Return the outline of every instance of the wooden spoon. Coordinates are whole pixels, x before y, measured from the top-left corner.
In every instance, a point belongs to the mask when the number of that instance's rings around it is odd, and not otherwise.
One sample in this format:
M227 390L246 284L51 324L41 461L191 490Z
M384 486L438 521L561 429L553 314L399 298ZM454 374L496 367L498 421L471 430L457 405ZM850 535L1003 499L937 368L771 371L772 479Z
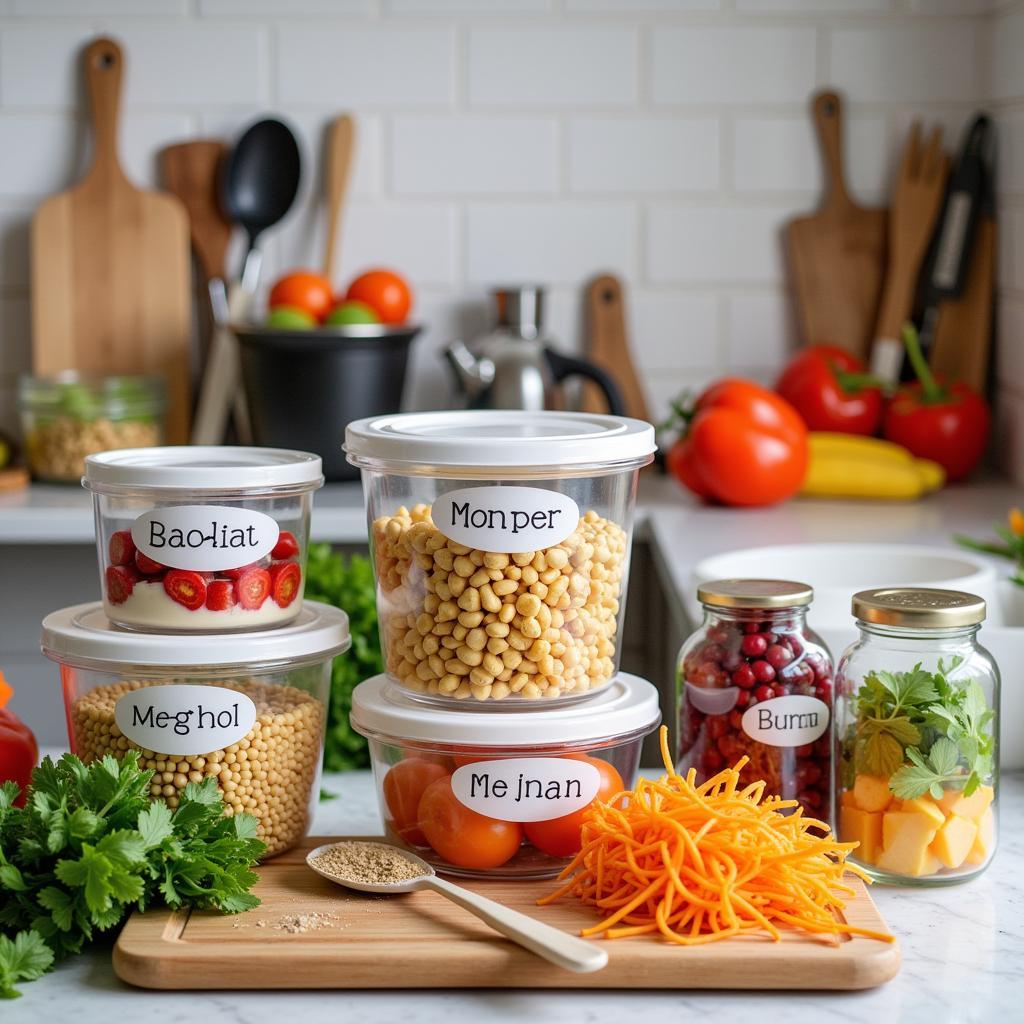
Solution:
M352 116L344 113L338 117L328 126L324 178L328 218L327 232L323 264L323 275L333 283L338 248L339 224L350 175L355 142L355 125Z

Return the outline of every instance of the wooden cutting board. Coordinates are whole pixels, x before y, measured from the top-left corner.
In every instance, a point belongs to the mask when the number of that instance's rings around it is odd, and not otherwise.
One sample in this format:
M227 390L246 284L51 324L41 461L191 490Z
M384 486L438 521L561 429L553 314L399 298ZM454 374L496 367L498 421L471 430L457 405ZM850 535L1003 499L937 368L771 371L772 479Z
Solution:
M791 221L786 230L786 244L794 287L796 305L803 344L832 343L861 358L867 357L873 337L886 263L887 211L862 207L850 198L843 169L841 98L833 91L818 92L812 103L813 117L824 161L825 187L822 203L815 213Z
M127 180L117 157L118 112L124 61L120 47L112 40L101 37L83 51L94 141L92 166L80 184L45 201L36 212L31 227L33 366L38 375L73 369L92 374L160 374L166 378L168 391L168 441L182 444L188 439L190 298L188 221L183 205L173 196L139 190Z
M263 905L241 916L157 910L132 916L121 933L113 953L114 970L122 980L141 987L161 989L391 989L404 988L859 989L890 981L900 967L898 946L856 937L833 940L788 935L779 942L747 936L687 949L644 936L608 942L609 965L601 971L580 976L560 969L521 949L439 895L427 892L395 897L375 897L350 892L319 877L304 864L305 852L332 839L309 837L299 847L261 866L257 889ZM469 882L468 887L573 933L595 921L593 911L570 899L539 909L534 901L552 890L553 881ZM846 921L872 929L888 930L862 883L852 878L857 894L847 905ZM296 934L285 929L299 914L321 914L320 926Z

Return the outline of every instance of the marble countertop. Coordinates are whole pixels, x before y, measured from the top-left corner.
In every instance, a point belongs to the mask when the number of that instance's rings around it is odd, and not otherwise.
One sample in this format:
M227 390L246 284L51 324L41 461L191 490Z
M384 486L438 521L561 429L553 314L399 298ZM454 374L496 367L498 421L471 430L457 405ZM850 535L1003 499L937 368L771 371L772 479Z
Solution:
M1024 983L1024 774L1004 775L1000 796L1001 836L997 856L985 875L961 886L929 889L873 888L874 898L902 947L903 965L896 978L880 988L859 992L702 992L470 990L237 992L148 992L123 985L112 972L109 945L102 945L60 966L56 972L24 987L22 999L0 1006L3 1024L39 1024L74 1020L76 1024L108 1024L112 1019L169 1024L274 1024L290 1018L306 1024L377 1024L381 1022L466 1024L485 1018L494 1024L529 1021L533 1024L617 1024L642 1018L653 1021L682 1019L688 1011L726 1023L775 1017L793 1024L833 1021L912 1024L989 1024L1019 1019ZM326 776L323 787L340 798L320 804L312 831L322 834L374 834L381 828L369 772Z

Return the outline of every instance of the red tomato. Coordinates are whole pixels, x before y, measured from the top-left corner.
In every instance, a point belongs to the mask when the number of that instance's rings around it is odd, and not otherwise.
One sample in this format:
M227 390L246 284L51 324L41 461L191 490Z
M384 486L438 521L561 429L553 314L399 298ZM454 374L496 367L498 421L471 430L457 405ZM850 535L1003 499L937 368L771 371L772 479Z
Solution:
M753 382L737 379L725 379L711 386L698 399L686 434L670 461L676 474L684 484L700 496L736 506L768 505L787 499L798 491L804 479L808 462L807 428L798 414L785 399Z
M930 459L942 465L950 482L967 477L980 461L985 449L991 425L991 415L985 400L965 384L957 382L947 387L938 382L929 382L937 389L928 397L926 386L918 381L900 389L887 408L883 431L886 438L907 448L917 457Z
M875 434L880 424L883 410L883 399L881 389L868 383L863 362L835 346L815 345L803 350L789 363L776 384L776 391L795 408L811 431L833 431L867 435Z
M447 777L448 773L443 767L426 759L411 757L397 763L386 773L382 786L385 802L391 817L388 824L405 842L419 846L427 845L426 838L418 827L417 818L419 804L424 792L431 783Z
M0 672L0 782L13 781L20 787L21 792L14 802L16 806L24 806L27 788L31 780L32 772L38 760L38 747L32 731L10 710L3 706L14 691Z
M330 282L323 276L312 271L301 270L287 274L278 280L271 290L268 304L271 309L278 306L290 306L299 308L307 312L319 321L325 317L333 306L334 298Z
M401 324L405 322L412 304L412 294L408 284L399 274L386 269L375 269L363 273L352 282L346 294L346 300L362 302L371 307L385 324Z
M550 820L524 823L525 838L543 852L555 857L568 857L578 853L581 848L581 828L586 807L570 814ZM576 758L594 765L602 774L596 799L606 801L625 788L618 772L611 764L599 758L581 755Z
M501 866L513 857L521 845L523 833L520 824L513 822L507 822L485 816L463 805L455 796L450 777L445 777L431 783L423 794L418 808L418 824L429 845L445 860L452 865L473 869L491 869Z

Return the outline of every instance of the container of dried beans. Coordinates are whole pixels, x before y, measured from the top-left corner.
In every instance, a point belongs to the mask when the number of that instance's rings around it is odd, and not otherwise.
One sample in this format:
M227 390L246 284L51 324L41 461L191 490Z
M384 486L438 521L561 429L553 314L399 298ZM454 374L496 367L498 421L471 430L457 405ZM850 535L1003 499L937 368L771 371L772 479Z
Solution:
M350 640L346 613L329 606L308 602L291 625L252 633L182 637L118 630L106 617L99 602L75 606L47 615L42 628L42 653L58 662L71 750L86 762L138 750L142 767L153 771L149 792L174 808L187 784L215 778L228 814L251 813L271 857L290 848L305 835L317 798L332 659L348 649Z
M652 460L655 447L653 426L635 419L576 413L471 410L386 416L356 421L347 426L345 446L349 461L361 469L377 583L377 604L385 666L390 678L424 701L451 707L461 700L499 708L539 702L556 705L586 698L613 679L618 669L638 471Z

